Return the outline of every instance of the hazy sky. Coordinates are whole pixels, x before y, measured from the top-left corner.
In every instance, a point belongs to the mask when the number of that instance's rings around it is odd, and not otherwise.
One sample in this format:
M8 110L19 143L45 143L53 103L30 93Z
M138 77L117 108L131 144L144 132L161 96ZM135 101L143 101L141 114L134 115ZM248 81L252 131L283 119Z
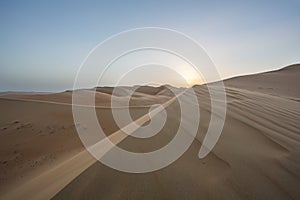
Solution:
M77 70L83 60L94 46L108 37L121 31L139 27L163 27L177 30L190 36L199 42L206 50L215 63L223 78L244 74L276 69L290 64L300 62L300 1L291 1L287 0L279 1L192 1L87 1L37 1L22 1L2 0L0 4L0 22L1 26L0 37L0 91L14 90L31 91L58 91L72 88L74 78Z

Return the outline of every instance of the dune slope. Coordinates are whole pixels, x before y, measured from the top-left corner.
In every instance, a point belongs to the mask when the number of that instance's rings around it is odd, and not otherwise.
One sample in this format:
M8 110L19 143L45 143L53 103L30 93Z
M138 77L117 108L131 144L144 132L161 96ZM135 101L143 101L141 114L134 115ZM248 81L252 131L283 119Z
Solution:
M267 94L299 100L300 98L300 91L298 87L300 84L299 72L300 70L300 64L295 64L283 68L278 70L263 73L232 78L225 81L226 86L231 87L253 91L255 91Z

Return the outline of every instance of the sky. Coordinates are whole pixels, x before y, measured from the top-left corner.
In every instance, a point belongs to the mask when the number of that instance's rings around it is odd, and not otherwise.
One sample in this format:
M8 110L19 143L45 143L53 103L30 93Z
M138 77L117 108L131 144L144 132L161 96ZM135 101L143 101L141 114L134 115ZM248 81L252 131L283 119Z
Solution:
M162 27L177 30L195 39L206 51L215 64L222 78L226 78L244 74L255 73L276 69L295 63L300 63L300 1L295 0L275 1L177 1L113 1L60 1L56 0L42 1L27 1L1 0L0 5L0 91L61 91L72 88L78 68L89 53L96 45L112 35L130 29L142 27Z

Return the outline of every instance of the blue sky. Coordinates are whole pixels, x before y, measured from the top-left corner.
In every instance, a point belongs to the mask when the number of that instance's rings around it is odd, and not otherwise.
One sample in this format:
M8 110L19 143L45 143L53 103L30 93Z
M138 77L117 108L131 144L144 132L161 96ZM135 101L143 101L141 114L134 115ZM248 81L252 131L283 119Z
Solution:
M181 1L60 1L56 0L48 1L8 1L2 0L0 4L0 91L14 90L23 91L58 91L72 88L73 83L76 72L83 60L94 46L108 37L121 31L134 28L151 26L168 28L180 31L192 37L202 45L213 60L223 78L239 75L276 69L290 64L300 62L300 1Z

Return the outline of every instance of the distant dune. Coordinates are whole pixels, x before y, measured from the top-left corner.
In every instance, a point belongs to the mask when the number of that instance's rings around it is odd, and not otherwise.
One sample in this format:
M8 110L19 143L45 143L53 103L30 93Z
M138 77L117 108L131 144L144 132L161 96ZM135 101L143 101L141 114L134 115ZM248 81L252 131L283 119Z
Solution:
M203 159L198 159L198 153L209 124L211 115L209 94L205 85L193 86L198 98L201 111L200 127L197 136L188 151L174 163L161 170L144 174L123 173L110 168L96 161L84 148L76 132L75 127L87 128L85 124L74 124L72 116L72 91L53 94L5 94L0 97L0 108L2 113L0 119L0 199L159 199L300 199L300 89L300 65L296 64L279 70L229 79L224 81L227 95L227 112L225 124L222 134L217 144L209 155ZM128 150L138 152L146 152L160 148L173 138L179 123L180 109L176 100L166 107L168 118L164 128L154 137L147 139L140 139L124 136L113 120L110 105L112 87L97 87L96 92L96 108L99 121L105 133L121 147ZM130 99L130 111L133 119L137 120L146 115L151 105L173 100L172 92L164 86L159 87L141 86ZM138 87L121 87L116 96L119 107L126 105L122 97ZM93 90L84 90L83 98L92 94ZM192 120L187 120L187 126L196 123Z

